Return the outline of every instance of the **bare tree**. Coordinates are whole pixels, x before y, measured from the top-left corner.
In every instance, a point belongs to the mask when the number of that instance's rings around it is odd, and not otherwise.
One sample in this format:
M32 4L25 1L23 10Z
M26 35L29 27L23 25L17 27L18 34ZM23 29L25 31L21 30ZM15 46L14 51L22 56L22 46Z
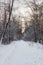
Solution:
M39 18L38 16L39 24L39 33L38 37L39 43L42 43L43 45L43 1L39 6L39 11L38 9L39 13Z
M5 35L8 24L9 24L12 12L14 0L12 0L12 3L9 2L9 16L8 21L5 25L5 28L2 35L1 41L3 42L3 39ZM11 5L10 6L10 4L11 4Z
M40 40L42 40L42 36L43 36L42 32L41 32L43 27L42 18L43 20L43 15L42 10L43 12L42 8L43 10L43 4L42 6L43 3L39 4L41 5L35 3L37 2L34 0L33 1L32 3L31 1L31 3L33 7L31 8L33 8L32 12L33 12L32 18L34 18L32 20L34 32L35 37L35 41L36 43L38 39L40 43Z
M34 0L31 2L30 0L29 4L26 0L26 2L28 6L28 8L29 6L32 12L32 14L30 13L31 18L32 26L34 30L34 41L37 42L37 29L36 31L37 27L38 16L37 11L38 5L36 4L36 0Z
M35 1L36 0L33 0L33 4L32 2L33 6L33 13L34 11L32 18L33 16L33 22L32 20L34 32L35 39L35 42L37 42L37 30L38 18L37 9L38 7Z

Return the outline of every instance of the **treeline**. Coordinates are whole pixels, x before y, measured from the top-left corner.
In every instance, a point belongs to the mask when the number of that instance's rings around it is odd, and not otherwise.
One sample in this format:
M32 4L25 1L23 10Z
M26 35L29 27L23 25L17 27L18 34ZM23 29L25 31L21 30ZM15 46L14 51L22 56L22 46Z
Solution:
M33 2L29 2L29 3L26 1L27 4L28 6L29 7L31 8L31 11L32 11L32 15L30 14L31 15L31 20L27 22L31 22L31 25L28 26L27 24L25 24L26 27L25 27L25 31L22 33L22 28L19 23L18 23L19 21L15 20L15 17L12 18L13 3L14 4L14 0L13 0L10 2L10 0L9 0L9 3L7 7L7 10L6 7L4 8L4 19L3 19L3 23L0 23L0 39L3 44L9 44L11 41L13 41L13 40L25 40L25 41L34 41L34 42L38 42L43 44L43 2L41 4L38 4L36 3L36 0L33 0ZM13 19L11 20L11 18ZM10 3L12 3L10 4ZM29 3L30 3L30 4ZM31 4L31 5L30 5Z
M36 0L33 0L33 2L30 2L30 5L27 1L25 2L29 5L27 6L30 7L33 14L31 15L30 13L31 17L31 21L29 21L33 24L31 26L27 26L26 31L25 29L26 33L23 33L26 35L24 35L26 39L26 40L38 42L43 44L43 1L40 5L39 2L37 5Z

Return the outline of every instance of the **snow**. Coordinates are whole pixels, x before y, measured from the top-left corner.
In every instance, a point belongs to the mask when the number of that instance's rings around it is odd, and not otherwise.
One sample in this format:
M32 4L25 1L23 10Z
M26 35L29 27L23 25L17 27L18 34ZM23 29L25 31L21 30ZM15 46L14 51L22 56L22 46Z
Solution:
M13 41L11 44L7 45L1 45L0 43L0 65L43 65L43 45L42 45L38 43L31 42L27 42L20 40L22 41Z

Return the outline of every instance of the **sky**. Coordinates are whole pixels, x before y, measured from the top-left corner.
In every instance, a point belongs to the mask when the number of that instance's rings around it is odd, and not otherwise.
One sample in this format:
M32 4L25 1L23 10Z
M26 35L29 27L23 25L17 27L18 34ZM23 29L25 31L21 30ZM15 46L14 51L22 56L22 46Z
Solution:
M26 1L29 2L30 1L34 1L32 0L15 0L14 3L14 7L13 14L20 16L27 17L28 17L28 14L32 14L32 12L30 8L28 7L27 6ZM43 0L37 0L37 3L39 3ZM15 10L15 14L14 12Z
M18 16L25 17L29 17L30 15L31 13L32 15L32 12L30 8L28 7L27 6L26 1L29 2L30 1L34 1L32 0L14 0L14 4L13 9L14 7L13 11L13 15ZM5 1L6 2L10 0L0 0L0 2L4 2ZM37 3L39 3L43 1L43 0L37 0Z

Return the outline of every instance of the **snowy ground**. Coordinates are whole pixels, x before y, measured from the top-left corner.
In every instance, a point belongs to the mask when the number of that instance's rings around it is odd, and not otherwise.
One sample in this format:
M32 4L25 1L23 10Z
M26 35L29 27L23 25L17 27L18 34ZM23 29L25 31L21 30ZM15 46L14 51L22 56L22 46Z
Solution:
M38 44L32 43L34 42L29 42L19 41L15 41L10 44L8 45L0 45L0 65L43 65L43 46L37 43Z

